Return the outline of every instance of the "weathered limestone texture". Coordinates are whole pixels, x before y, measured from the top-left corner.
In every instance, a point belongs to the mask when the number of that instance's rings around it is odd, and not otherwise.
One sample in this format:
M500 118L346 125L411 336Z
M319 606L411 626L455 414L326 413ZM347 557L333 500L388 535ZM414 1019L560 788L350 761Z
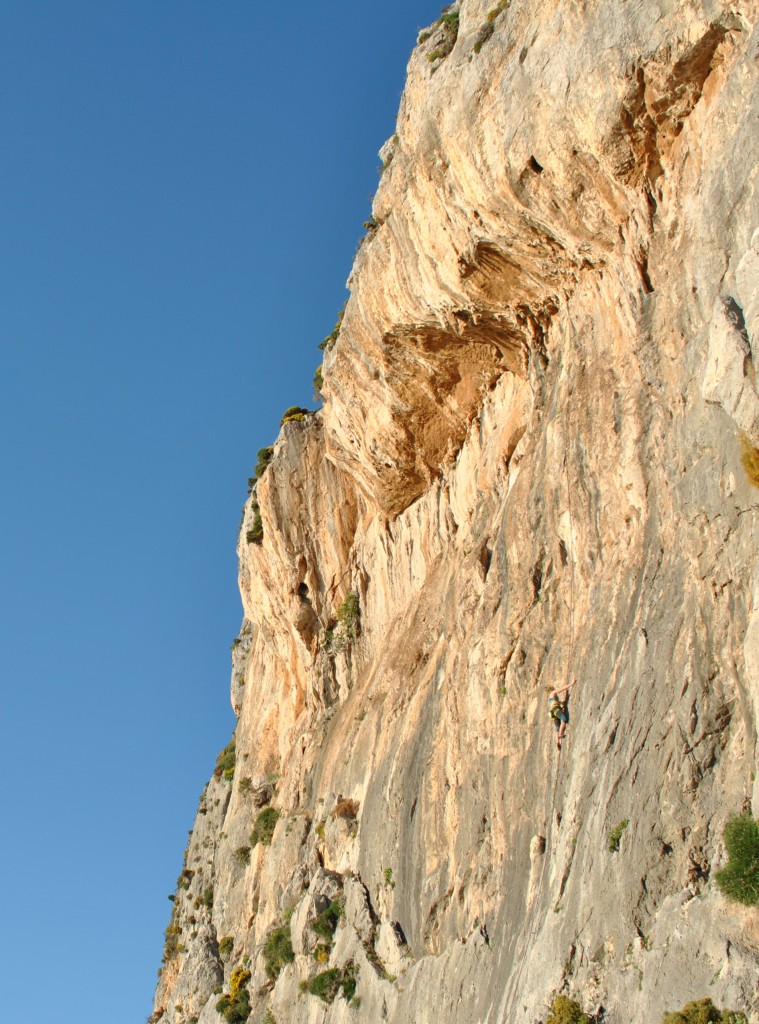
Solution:
M239 996L239 1020L283 1024L530 1024L545 1018L554 995L565 992L609 1024L658 1023L664 1011L706 995L759 1021L759 912L725 901L712 877L725 860L723 825L744 810L759 815L756 773L759 702L759 495L740 467L739 436L759 444L759 400L754 372L759 325L759 90L759 3L745 0L460 0L458 36L450 18L419 38L374 206L375 223L356 258L342 329L324 364L324 410L285 425L246 511L238 549L245 622L235 655L236 765L209 784L190 840L152 1019L163 1024L218 1024L218 991ZM572 679L571 724L560 756L547 712L546 691ZM317 974L333 969L322 985L345 983L332 1003L305 990ZM255 500L259 504L264 540L249 543ZM271 842L250 834L267 807ZM343 908L331 940L324 923L334 902ZM626 821L616 853L609 850L609 831ZM270 934L282 927L278 959Z

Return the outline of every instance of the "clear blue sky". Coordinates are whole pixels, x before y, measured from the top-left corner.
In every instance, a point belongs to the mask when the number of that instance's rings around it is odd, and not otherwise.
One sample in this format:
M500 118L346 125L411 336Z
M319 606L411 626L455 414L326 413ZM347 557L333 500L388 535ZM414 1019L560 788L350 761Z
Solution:
M228 696L230 643L240 625L235 546L239 514L258 448L273 441L285 406L309 403L319 341L331 330L377 178L378 147L392 134L405 68L418 28L437 18L441 4L424 0L267 4L246 0L6 0L0 11L0 412L2 423L0 518L3 834L0 850L3 896L2 1017L12 1022L42 1017L64 1024L140 1024L149 1012L173 891L200 792L234 726Z

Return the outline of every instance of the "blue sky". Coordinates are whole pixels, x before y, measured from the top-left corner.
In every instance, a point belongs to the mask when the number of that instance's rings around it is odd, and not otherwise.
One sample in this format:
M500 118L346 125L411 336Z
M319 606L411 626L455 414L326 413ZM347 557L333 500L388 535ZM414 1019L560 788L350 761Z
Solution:
M3 1018L17 1021L41 1014L63 1024L136 1024L149 1013L172 893L200 792L234 726L228 698L229 646L240 624L234 547L240 511L258 448L273 441L285 406L310 403L319 342L330 330L346 296L344 286L377 180L378 148L392 133L406 65L418 29L438 17L441 5L420 0L270 4L184 0L7 0L0 9L0 417L0 523L3 822L0 868L4 882Z

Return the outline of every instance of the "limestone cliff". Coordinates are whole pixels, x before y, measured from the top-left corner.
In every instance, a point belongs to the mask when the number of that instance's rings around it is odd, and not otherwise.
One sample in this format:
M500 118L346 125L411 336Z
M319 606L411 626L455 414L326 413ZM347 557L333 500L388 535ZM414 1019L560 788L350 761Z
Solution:
M461 0L418 42L374 206L374 223L357 256L339 337L324 359L324 409L286 423L247 506L238 546L244 622L234 656L235 742L203 794L175 902L152 1020L165 1024L216 1024L227 1018L281 1024L534 1024L562 991L611 1024L660 1021L663 1011L707 995L758 1020L759 922L758 911L727 902L712 880L725 858L723 825L744 810L759 815L756 768L759 703L758 495L740 465L739 437L759 445L759 406L753 363L759 331L758 3L748 0ZM571 725L558 755L545 692L572 680Z

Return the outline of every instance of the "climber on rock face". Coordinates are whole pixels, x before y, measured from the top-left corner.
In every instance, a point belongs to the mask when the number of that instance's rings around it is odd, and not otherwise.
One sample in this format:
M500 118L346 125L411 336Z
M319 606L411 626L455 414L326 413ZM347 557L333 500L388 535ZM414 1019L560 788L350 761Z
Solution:
M569 721L569 691L578 681L574 679L565 688L549 691L549 714L554 723L557 733L556 739L557 749L561 750L562 743Z

